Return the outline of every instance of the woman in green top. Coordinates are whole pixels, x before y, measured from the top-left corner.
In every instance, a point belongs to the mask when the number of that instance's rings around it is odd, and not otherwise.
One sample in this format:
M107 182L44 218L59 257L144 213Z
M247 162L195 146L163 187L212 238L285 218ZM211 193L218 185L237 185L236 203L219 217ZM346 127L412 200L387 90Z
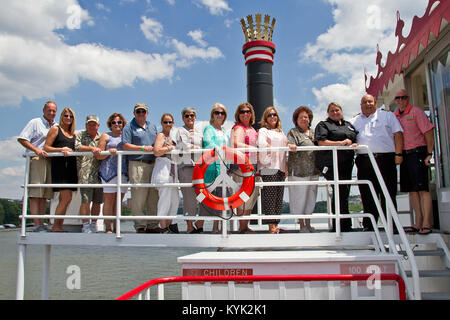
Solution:
M227 111L224 105L216 102L211 109L210 118L210 124L206 126L203 132L203 148L206 149L219 148L229 145L229 138L223 126L227 117ZM210 164L205 173L204 181L207 185L213 183L220 173L220 161L215 161L214 163ZM208 211L216 212L217 211L210 208L205 209L203 204L200 208L201 215L208 215ZM218 196L222 197L222 191L220 187L217 187L212 193ZM218 221L214 221L212 233L219 233L218 225ZM196 230L204 231L200 227Z

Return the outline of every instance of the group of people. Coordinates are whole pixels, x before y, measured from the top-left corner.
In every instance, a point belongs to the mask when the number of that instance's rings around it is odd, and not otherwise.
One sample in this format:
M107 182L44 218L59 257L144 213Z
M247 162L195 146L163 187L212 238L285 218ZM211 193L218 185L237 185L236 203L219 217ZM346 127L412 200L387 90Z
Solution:
M277 109L271 105L264 110L259 131L254 128L256 121L253 106L247 102L238 105L234 114L235 123L229 134L223 126L228 114L226 107L218 102L211 108L209 124L200 133L195 130L196 110L189 106L181 111L183 125L171 134L175 119L170 113L163 114L160 120L162 130L158 133L156 125L148 121L149 107L143 103L136 104L133 111L134 118L128 123L120 113L112 113L106 122L110 131L101 135L98 131L100 124L97 115L88 115L85 122L86 130L75 133L75 112L70 108L64 108L60 115L59 124L54 123L58 106L51 100L45 104L42 117L31 120L17 139L28 151L36 154L30 161L29 183L38 184L50 183L62 185L57 188L29 188L31 215L45 213L46 199L53 197L52 191L60 191L56 215L64 215L71 201L74 188L63 184L117 184L118 150L143 152L122 157L122 172L121 183L131 183L131 211L134 216L154 215L167 217L176 216L180 197L178 188L170 183L191 183L195 165L200 155L191 150L227 147L238 148L262 148L259 152L251 150L245 153L254 169L255 181L271 182L290 181L317 181L322 174L327 180L334 180L332 151L297 150L297 147L324 146L346 146L367 145L373 152L395 206L397 187L397 170L396 165L400 164L401 191L409 192L416 216L415 224L406 231L426 234L431 232L431 197L428 191L428 168L434 145L433 127L422 110L410 105L408 93L401 89L395 98L398 108L395 113L379 109L372 95L364 95L361 100L361 113L349 121L344 120L342 107L336 103L330 103L327 110L328 118L318 123L315 129L311 128L313 113L307 106L300 106L294 112L292 118L294 126L285 136ZM102 202L104 216L115 215L118 187L87 187L80 189L82 202L79 215L98 215ZM261 192L263 215L281 215L285 186L270 185L262 188L255 187L245 203L236 209L237 215L250 215ZM181 187L184 215L197 218L186 220L188 233L204 233L204 217L211 214L220 215L218 211L207 207L197 200L197 195L193 187ZM311 214L315 208L318 185L305 183L288 187L290 212L297 214ZM135 219L136 233L179 233L178 225L170 219ZM372 181L377 195L385 206L380 186L366 151L358 150L356 156L358 179ZM239 185L245 178L238 166L223 166L218 159L206 168L204 183L211 187L223 169ZM352 148L337 151L339 180L350 180L355 159L355 152ZM367 185L359 185L364 211L372 214L378 220L378 210ZM349 184L339 184L340 214L348 214ZM265 219L270 234L287 232L278 227L279 219ZM300 232L314 232L309 219L299 219ZM252 234L248 220L240 219L238 233ZM230 196L230 190L219 186L210 192L217 197ZM351 219L341 218L340 223L341 232L352 231ZM96 224L83 219L83 232L96 232ZM64 232L62 219L55 219L51 232ZM34 219L34 231L47 231L42 219ZM105 219L106 233L115 231L115 224ZM364 217L363 224L365 230L374 230L370 219ZM220 222L215 220L211 232L220 233ZM61 152L64 156L47 158L48 152ZM68 156L75 151L92 153L92 155ZM265 149L275 147L289 147L289 154L279 149ZM155 188L140 186L148 183L156 184ZM122 200L127 188L122 188L120 195ZM102 155L101 151L109 151L110 155ZM333 209L335 213L333 192Z

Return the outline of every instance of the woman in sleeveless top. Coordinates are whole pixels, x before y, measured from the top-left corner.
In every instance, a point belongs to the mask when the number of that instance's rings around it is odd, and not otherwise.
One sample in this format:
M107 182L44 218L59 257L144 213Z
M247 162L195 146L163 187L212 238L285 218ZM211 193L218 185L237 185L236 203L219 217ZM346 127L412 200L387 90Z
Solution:
M174 117L170 114L164 113L161 118L162 132L158 133L155 140L154 149L154 155L156 156L155 165L152 173L151 182L152 184L175 183L175 170L174 165L170 157L167 153L171 151L176 147L170 136L170 132L174 124ZM157 216L176 216L179 205L179 193L178 188L168 187L158 187L159 197L157 208ZM160 226L162 230L162 233L178 233L178 228L177 224L172 224L172 220L168 219L160 220Z
M49 130L44 148L45 151L50 152L62 152L65 157L51 157L52 183L57 184L77 184L78 182L76 159L75 157L69 157L69 153L74 151L75 147L75 116L74 111L70 108L66 107L62 111L60 116L59 125L53 127ZM65 215L68 207L72 199L72 191L76 190L76 188L57 187L59 188L54 188L54 191L60 191L59 202L55 210L55 215ZM54 223L51 232L66 232L63 228L63 219L54 219Z
M107 125L111 131L102 135L97 146L103 151L109 151L111 155L104 155L96 156L97 160L102 160L99 171L102 184L116 184L118 181L117 174L118 156L116 155L118 150L122 150L122 130L126 123L126 119L119 113L114 113L107 119ZM112 216L116 214L117 192L117 187L103 187L104 197L103 214L106 216ZM121 183L128 183L128 173L127 156L122 156L122 174ZM106 233L112 233L111 220L105 220L105 229ZM126 187L121 187L121 203L128 188ZM114 222L114 233L116 229L116 225Z
M253 107L249 102L238 104L235 114L235 119L236 123L233 127L231 133L231 141L234 148L257 148L258 133L252 126L255 122L255 115ZM237 215L250 215L258 197L259 191L260 190L255 187L248 201L239 207L237 209ZM239 220L239 228L238 232L248 234L255 232L248 227L249 220ZM245 152L245 154L253 165L256 173L257 161L257 152ZM238 167L232 174L233 180L240 184L242 184L243 179L241 170Z

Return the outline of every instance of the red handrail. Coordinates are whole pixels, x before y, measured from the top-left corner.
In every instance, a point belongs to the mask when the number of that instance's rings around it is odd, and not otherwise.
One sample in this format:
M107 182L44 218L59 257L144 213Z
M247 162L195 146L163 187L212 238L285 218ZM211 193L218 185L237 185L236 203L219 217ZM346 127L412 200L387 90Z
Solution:
M261 281L362 281L374 276L374 274L322 274L318 275L262 275L240 276L180 276L157 278L149 281L139 286L125 294L117 298L116 300L127 300L140 293L151 286L168 283L187 282L205 282L244 281L250 282ZM377 280L392 280L398 282L399 300L406 300L406 290L403 278L398 275L393 273L387 273L383 274L377 274Z

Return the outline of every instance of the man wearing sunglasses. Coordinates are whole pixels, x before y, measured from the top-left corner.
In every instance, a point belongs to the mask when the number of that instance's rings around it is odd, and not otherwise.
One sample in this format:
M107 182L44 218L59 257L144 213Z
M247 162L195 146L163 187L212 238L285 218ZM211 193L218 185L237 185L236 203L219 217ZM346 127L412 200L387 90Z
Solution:
M428 234L432 232L432 199L429 190L429 178L428 178L430 162L434 146L434 125L431 123L422 109L415 107L410 104L410 99L407 91L403 89L397 92L395 98L395 102L398 108L395 113L404 130L403 162L400 167L400 190L403 192L409 192L410 201L415 213L415 225L405 229L408 232L417 232L420 234Z
M137 103L134 108L134 118L124 127L122 135L123 149L126 151L135 151L152 152L157 133L157 129L155 125L147 121L148 111L148 106L144 103ZM132 215L136 216L141 215L157 215L157 205L159 197L156 188L137 188L131 188L131 207ZM137 155L129 155L129 179L131 184L137 184L150 183L151 178L155 162L155 157L153 154L146 153ZM158 220L135 220L135 228L137 233L160 233L161 229L158 226Z

